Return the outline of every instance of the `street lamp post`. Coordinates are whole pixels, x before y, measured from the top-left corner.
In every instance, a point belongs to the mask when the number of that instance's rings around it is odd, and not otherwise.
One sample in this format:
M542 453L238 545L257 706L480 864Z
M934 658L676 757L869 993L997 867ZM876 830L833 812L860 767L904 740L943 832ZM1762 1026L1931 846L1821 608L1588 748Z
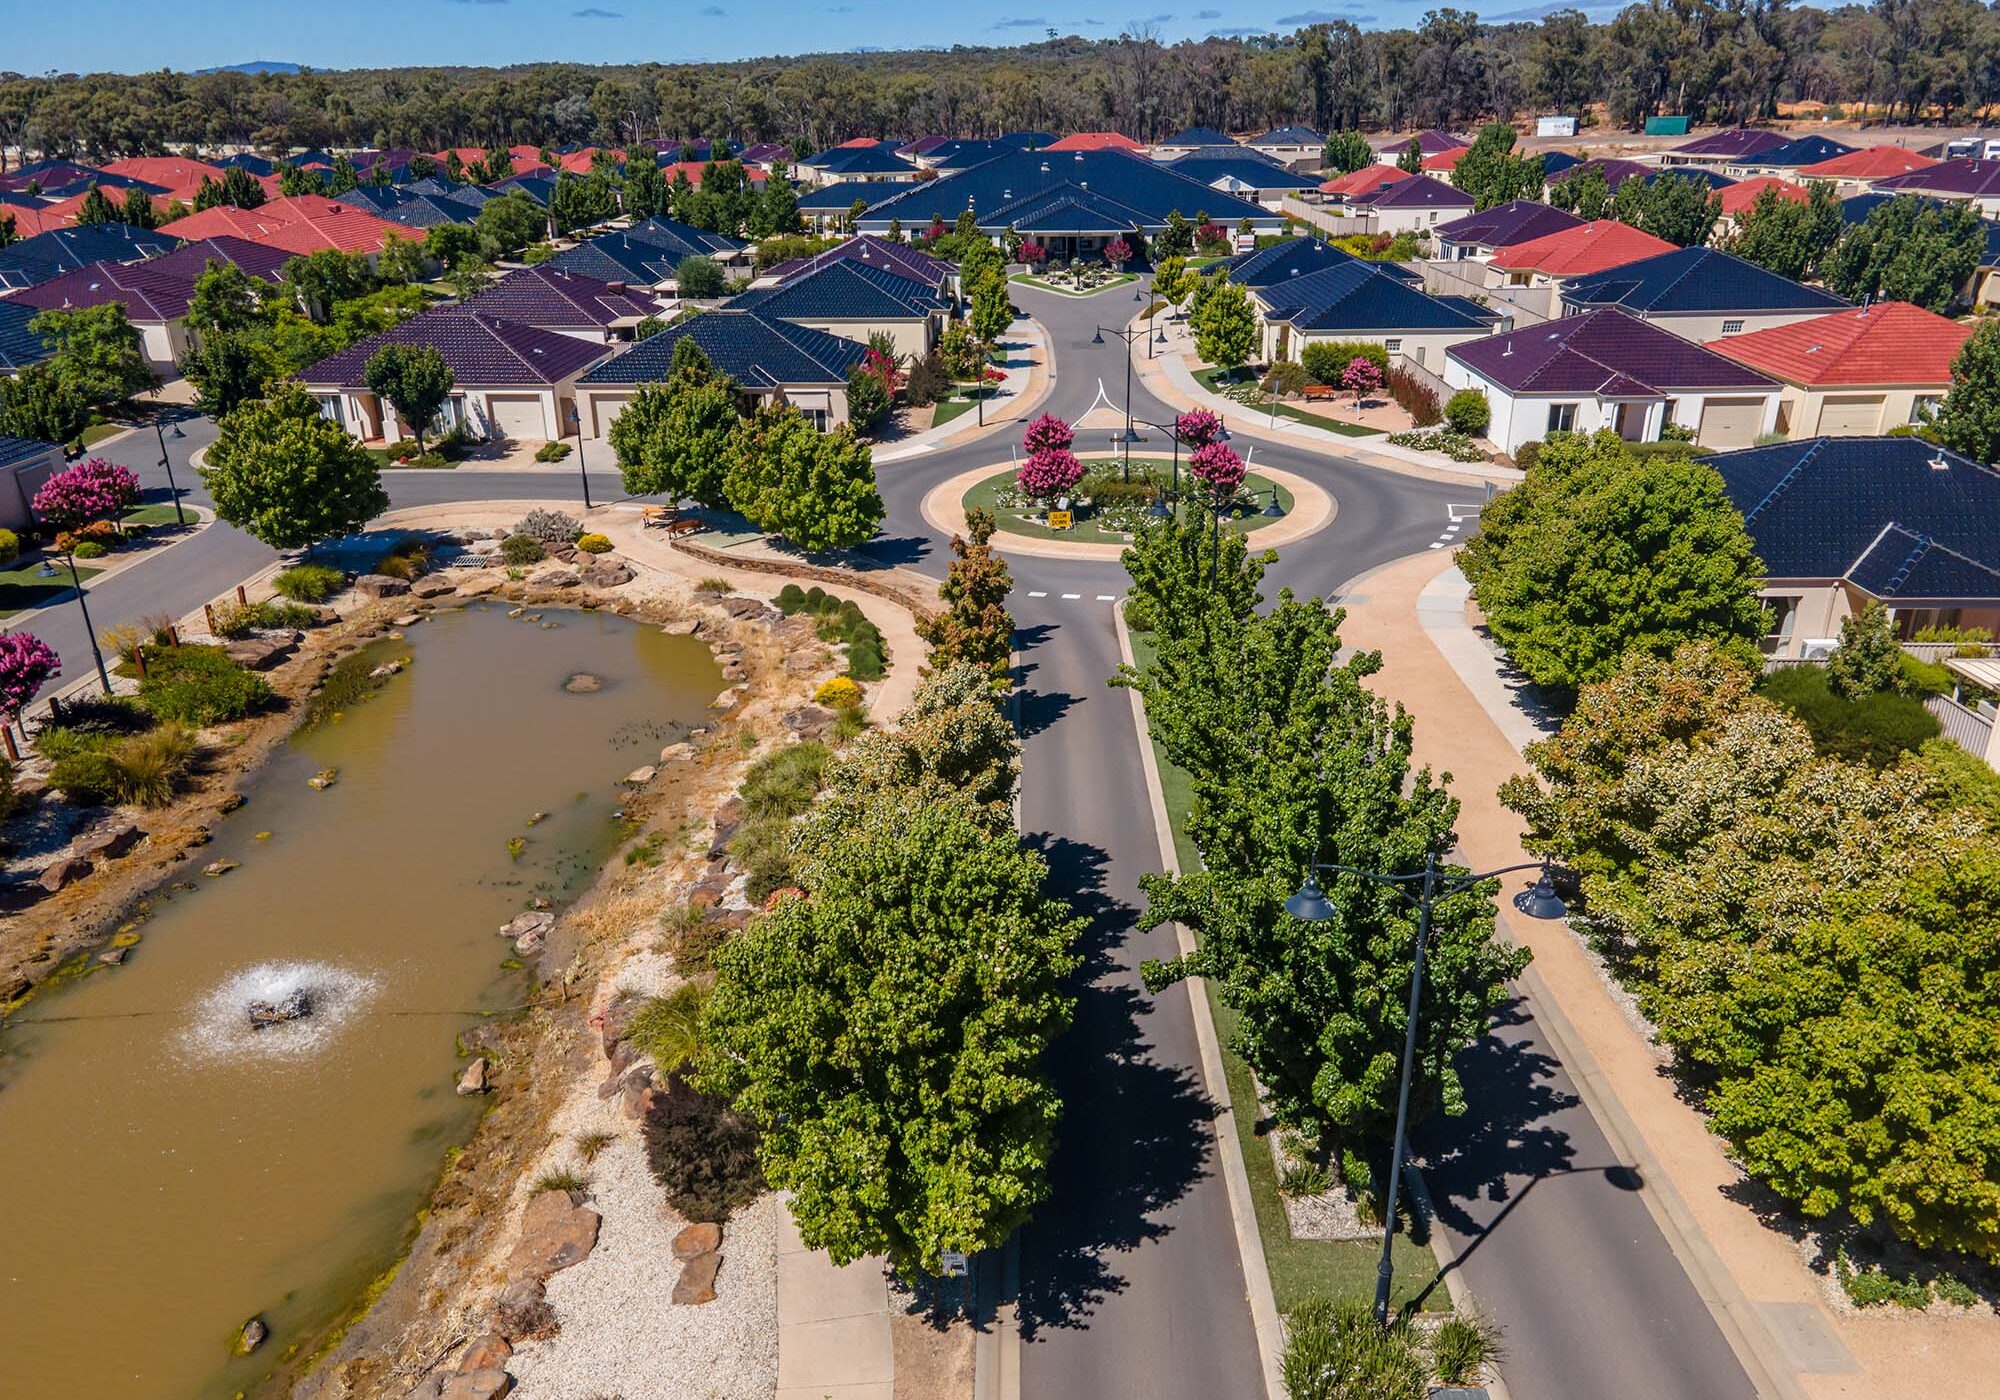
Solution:
M103 693L107 697L111 696L112 690L107 671L88 611L84 588L76 565L73 548L64 551L65 562L71 574L87 637L89 641Z
M584 457L583 436L580 408L577 413L577 451L584 503L587 511L593 508Z
M160 463L166 473L175 511L177 525L185 526L185 517L167 446L163 417L156 416L155 424L160 450ZM176 422L172 435L176 439L183 439L186 435Z
M1091 344L1103 346L1106 331L1124 341L1127 347L1125 359L1124 430L1118 439L1123 449L1122 477L1126 482L1130 481L1129 452L1131 444L1140 440L1134 429L1131 408L1132 347L1136 338L1148 333L1137 328L1115 329L1098 325Z
M1516 898L1516 907L1528 917L1550 920L1563 917L1567 910L1554 889L1548 860L1512 865L1483 873L1449 877L1438 867L1436 850L1430 850L1422 871L1393 876L1337 863L1311 862L1302 887L1285 901L1285 912L1306 922L1319 922L1333 918L1336 909L1316 882L1315 873L1324 869L1351 874L1385 885L1416 905L1420 917L1409 993L1405 1041L1386 1201L1382 1251L1378 1265L1374 1314L1377 1325L1386 1325L1392 1275L1391 1248L1395 1229L1397 1197L1406 1145L1407 1113L1416 1044L1423 972L1434 902L1496 876L1536 868L1542 875L1534 887ZM1413 895L1408 886L1417 882L1419 892Z

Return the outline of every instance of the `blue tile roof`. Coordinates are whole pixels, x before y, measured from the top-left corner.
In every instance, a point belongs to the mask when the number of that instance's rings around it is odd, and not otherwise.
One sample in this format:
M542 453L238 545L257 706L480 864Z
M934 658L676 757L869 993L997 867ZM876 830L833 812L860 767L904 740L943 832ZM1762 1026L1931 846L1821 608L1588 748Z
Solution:
M951 224L967 208L973 209L981 227L997 234L1007 225L998 212L1033 196L1066 189L1082 190L1136 212L1148 231L1163 228L1169 211L1177 210L1189 218L1204 210L1217 222L1233 225L1246 216L1268 227L1277 217L1254 203L1210 188L1167 165L1115 151L1017 152L926 183L869 211L865 223L885 227L891 217L900 218L905 229L928 227L934 215Z
M1168 163L1170 168L1213 188L1220 181L1233 179L1257 191L1317 189L1320 177L1299 175L1263 158L1249 155L1239 155L1232 158L1196 158L1192 156Z
M503 194L518 190L528 195L538 205L546 208L554 190L554 180L548 177L536 176L512 176L495 183L491 188L497 193Z
M1073 186L1038 192L994 209L980 220L1027 235L1070 236L1115 233L1145 225L1145 211L1096 191Z
M1319 133L1308 127L1294 124L1274 129L1252 138L1246 144L1252 146L1314 146L1323 145L1325 138Z
M664 380L670 370L674 347L683 338L691 338L706 354L715 368L750 389L766 389L789 384L845 384L850 370L867 355L865 344L752 311L727 308L699 314L639 343L581 376L581 386L634 385Z
M1019 149L1028 150L1045 148L1054 144L1057 138L1053 133L1042 131L1015 131L1002 134L997 140Z
M1483 335L1490 322L1423 293L1400 279L1386 274L1377 265L1356 260L1261 288L1257 294L1266 309L1266 320L1291 324L1299 330L1344 333L1376 332L1457 331Z
M945 142L927 151L920 153L925 161L939 169L961 170L1019 151L1020 147L1002 141L954 140Z
M631 240L621 233L611 233L585 241L548 259L545 265L605 282L634 283L648 286L673 280L675 266L681 260L656 245Z
M429 228L444 224L471 224L477 217L477 208L463 201L443 196L419 195L381 211L381 217L406 227Z
M842 181L799 192L796 205L801 211L846 213L858 198L871 207L914 188L917 181Z
M1327 267L1365 261L1347 251L1312 237L1295 237L1235 255L1224 264L1229 280L1251 288L1261 288L1319 271ZM1393 262L1372 264L1389 275L1420 284L1422 275Z
M122 223L108 223L49 231L0 248L0 289L14 290L33 285L98 261L129 262L171 251L180 243L176 238Z
M1848 579L1877 596L1907 603L1924 599L2000 599L2000 472L1915 438L1840 438L1812 439L1715 455L1705 460L1721 475L1732 501L1740 509L1770 578Z
M1850 153L1856 148L1817 134L1802 137L1739 159L1739 163L1748 165L1782 167L1800 167Z
M1678 166L1664 168L1638 178L1642 184L1650 184L1667 176L1705 186L1712 191L1728 187L1738 182L1710 168L1695 166Z
M914 176L917 168L913 162L875 145L866 147L837 148L823 153L812 161L815 167L828 173L852 176L878 174Z
M43 441L0 436L0 468L7 468L38 458L58 445Z
M1194 147L1234 145L1233 139L1223 132L1209 126L1195 126L1186 129L1158 143L1159 146L1175 147L1190 146Z
M15 372L46 359L52 351L46 343L28 329L28 324L41 309L8 300L0 300L0 371Z
M631 226L623 232L628 239L662 248L673 254L676 262L683 256L698 255L727 258L748 245L742 240L709 231L666 217L655 216Z
M847 259L829 263L779 285L746 291L728 303L730 309L753 310L785 320L815 320L870 321L920 319L948 305L934 287L861 261Z
M241 169L255 176L269 176L277 173L277 163L262 156L252 153L241 153L222 157L212 163L224 169L234 168Z
M1789 311L1824 312L1845 308L1852 304L1818 288L1805 286L1725 252L1707 247L1684 248L1571 281L1562 293L1563 302L1572 306L1616 305L1635 315Z

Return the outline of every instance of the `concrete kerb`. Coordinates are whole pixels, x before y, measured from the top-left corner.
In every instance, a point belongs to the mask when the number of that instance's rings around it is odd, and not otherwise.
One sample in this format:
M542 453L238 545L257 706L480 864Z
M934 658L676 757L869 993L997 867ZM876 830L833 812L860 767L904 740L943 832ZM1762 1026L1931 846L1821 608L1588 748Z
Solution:
M1221 1058L1219 1036L1209 1007L1203 978L1188 978L1181 983L1189 996L1206 1088L1216 1108L1213 1127L1244 1276L1267 1400L1281 1400L1285 1394L1280 1371L1284 1343L1282 1322L1277 1309L1248 1182L1247 1169L1237 1135L1235 1112ZM1178 875L1179 866L1159 773L1147 728L1141 695L1128 691L1163 870ZM1114 606L1113 619L1121 660L1128 666L1135 662L1122 608ZM1196 943L1184 925L1174 923L1175 936L1182 955L1193 953Z
M213 512L183 502L183 509L194 517L194 523L181 535L143 553L125 558L98 570L85 585L86 589L146 563L193 538L215 522ZM19 612L0 622L0 630L20 630L41 614L68 605L64 602L55 602Z
M1257 473L1285 488L1293 497L1293 509L1280 522L1252 531L1246 538L1258 548L1277 547L1295 542L1328 527L1338 515L1338 500L1315 483L1287 471L1260 466ZM974 485L1011 467L1006 463L996 463L958 474L933 488L923 499L920 510L928 523L946 535L963 534L966 528L963 498ZM1015 555L1117 563L1128 546L1124 543L1094 543L1047 540L1006 531L996 531L991 544L998 551Z
M998 430L1029 415L1051 391L1056 379L1051 343L1045 328L1032 317L1020 318L1027 328L1025 337L1030 352L1041 352L1025 367L1025 385L1019 392L997 397L987 403L987 408L996 410L987 422L967 421L963 414L939 428L935 426L902 441L888 445L873 455L877 464L892 464L947 447L957 448Z

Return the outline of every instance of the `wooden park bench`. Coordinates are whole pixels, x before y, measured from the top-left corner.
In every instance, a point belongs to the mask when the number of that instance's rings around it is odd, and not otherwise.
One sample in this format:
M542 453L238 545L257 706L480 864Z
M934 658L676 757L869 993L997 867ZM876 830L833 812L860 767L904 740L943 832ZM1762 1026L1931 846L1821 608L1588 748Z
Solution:
M705 526L699 515L683 515L677 508L657 505L642 506L641 524L643 528L664 530L670 538L699 533Z
M1335 399L1343 391L1334 386L1317 384L1304 387L1302 395L1306 401L1326 401Z

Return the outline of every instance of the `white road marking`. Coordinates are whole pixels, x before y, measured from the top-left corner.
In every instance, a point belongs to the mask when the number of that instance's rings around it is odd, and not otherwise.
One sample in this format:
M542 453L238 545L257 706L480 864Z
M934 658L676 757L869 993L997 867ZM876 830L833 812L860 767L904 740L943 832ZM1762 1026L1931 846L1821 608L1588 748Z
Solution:
M1096 601L1103 602L1116 602L1116 595L1109 595L1101 594L1096 596Z
M1064 600L1079 600L1081 595L1077 593L1065 593L1060 596Z
M1427 547L1430 549L1440 549L1444 547L1443 542L1433 542Z
M1049 595L1044 591L1032 591L1027 595L1031 598L1044 598Z

